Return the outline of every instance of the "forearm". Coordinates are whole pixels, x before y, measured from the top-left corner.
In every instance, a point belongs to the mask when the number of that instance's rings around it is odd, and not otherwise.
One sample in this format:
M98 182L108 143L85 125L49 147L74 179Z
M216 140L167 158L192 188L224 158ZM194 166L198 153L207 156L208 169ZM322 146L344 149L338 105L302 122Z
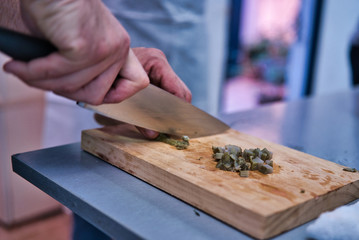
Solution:
M0 13L0 26L3 27L21 32L25 33L29 33L29 32L27 28L24 24L22 20L20 11L19 0L1 0Z

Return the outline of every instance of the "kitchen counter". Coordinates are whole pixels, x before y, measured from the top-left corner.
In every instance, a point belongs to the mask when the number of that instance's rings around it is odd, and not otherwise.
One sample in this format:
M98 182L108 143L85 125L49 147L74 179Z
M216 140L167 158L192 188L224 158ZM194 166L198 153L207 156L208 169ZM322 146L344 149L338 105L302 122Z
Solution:
M180 200L81 150L80 142L68 145L13 155L13 170L33 184L114 238L119 238L174 239L253 239L241 232ZM288 103L279 103L263 106L253 110L226 115L220 117L234 129L314 155L340 164L359 169L359 88L350 91L332 94L315 98L311 98ZM306 239L306 234L305 230L310 222L280 235L274 239Z

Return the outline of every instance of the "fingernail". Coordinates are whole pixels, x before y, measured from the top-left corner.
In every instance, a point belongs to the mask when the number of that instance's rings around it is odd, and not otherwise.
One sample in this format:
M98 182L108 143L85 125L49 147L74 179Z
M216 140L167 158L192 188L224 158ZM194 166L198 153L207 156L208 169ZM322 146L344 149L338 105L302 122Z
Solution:
M3 67L3 69L5 72L9 72L9 69L8 64L4 64Z
M16 65L17 67L16 63L15 63L12 61L8 62L3 65L3 70L8 73L12 73L17 70Z
M144 133L147 138L153 139L155 138L160 134L157 132L152 130L146 129L145 128Z

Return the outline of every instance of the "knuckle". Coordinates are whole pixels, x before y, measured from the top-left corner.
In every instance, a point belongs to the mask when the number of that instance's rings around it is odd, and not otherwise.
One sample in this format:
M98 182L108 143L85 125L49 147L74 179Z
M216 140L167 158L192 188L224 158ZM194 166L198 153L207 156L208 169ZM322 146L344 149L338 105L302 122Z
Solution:
M106 40L98 42L98 43L95 49L93 58L96 59L103 59L107 57L112 55L117 57L119 54L120 56L124 53L127 55L130 48L130 38L128 34L126 33L119 39L115 39L107 41Z
M109 103L118 103L124 100L122 97L117 95L118 96L113 96L112 99L110 99Z
M129 34L126 32L123 36L122 43L121 45L126 48L130 48L131 41L130 38Z
M149 52L150 50L155 56L166 59L166 57L164 53L160 49L154 48L149 48Z
M96 45L95 50L93 53L94 54L90 54L90 58L95 60L102 59L106 58L110 53L111 55L111 46L105 42L101 42Z
M79 56L85 56L83 55L88 54L88 45L86 40L81 38L79 38L75 41L72 41L70 44L69 49L71 49L71 51L75 53Z
M53 78L55 75L56 77L56 72L54 70L50 69L44 69L44 70L41 77L39 78L47 80Z
M77 91L78 89L78 87L72 84L65 84L67 85L57 86L59 87L54 87L54 89L51 89L51 90L64 93L73 93Z
M144 77L140 80L139 85L139 87L142 89L146 88L150 83L150 81L148 77L146 76L142 76Z
M146 64L145 63L146 67L156 67L157 70L160 71L166 68L168 63L167 63L166 59L159 57L156 55L152 55L148 60Z
M161 50L154 48L149 48L145 50L147 55L149 56L148 61L151 64L168 64L167 59L165 55Z
M186 100L190 103L192 100L192 94L189 90L189 92L187 92L185 98L186 96Z
M115 40L111 45L111 52L125 52L126 54L127 55L130 48L131 40L130 42L130 37L127 33L123 33L125 34L121 35L121 38Z
M47 66L41 65L42 66L29 64L28 72L26 77L28 81L37 81L50 80L54 78L59 75L58 71L55 67L51 66Z

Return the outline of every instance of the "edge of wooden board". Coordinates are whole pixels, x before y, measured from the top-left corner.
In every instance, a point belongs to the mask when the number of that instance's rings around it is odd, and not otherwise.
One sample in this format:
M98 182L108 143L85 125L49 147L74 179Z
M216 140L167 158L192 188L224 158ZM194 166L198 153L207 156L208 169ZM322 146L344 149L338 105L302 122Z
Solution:
M244 232L256 238L263 239L272 237L309 221L319 216L322 212L330 210L359 198L359 180L333 190L323 196L319 195L309 200L289 208L284 211L277 212L268 216L259 214L234 203L200 187L192 182L183 179L142 159L132 155L115 147L116 142L110 141L95 135L93 131L98 129L86 130L82 132L82 136L81 147L86 151L119 168L180 199L206 212ZM235 221L232 219L241 219L241 221ZM116 155L110 154L116 151ZM92 143L96 140L96 144ZM181 182L181 184L176 183Z

